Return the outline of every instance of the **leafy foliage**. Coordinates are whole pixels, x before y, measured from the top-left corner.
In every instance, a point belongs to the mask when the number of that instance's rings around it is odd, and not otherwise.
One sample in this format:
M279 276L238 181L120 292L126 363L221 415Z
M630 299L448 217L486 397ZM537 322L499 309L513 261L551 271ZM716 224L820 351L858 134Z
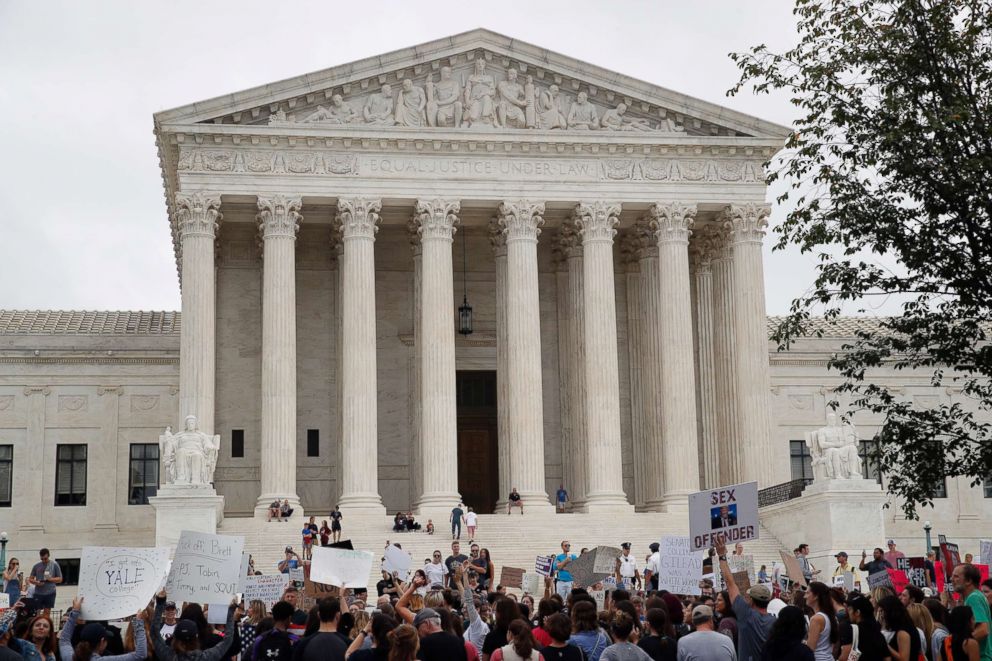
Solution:
M915 518L918 506L932 504L932 495L946 477L966 476L976 485L992 474L989 410L992 405L992 348L988 340L992 290L992 0L796 0L799 43L785 53L773 53L763 45L732 56L743 73L731 96L747 86L757 92L785 91L801 114L783 153L770 165L768 181L787 184L779 200L795 206L778 229L777 250L792 245L818 256L816 283L798 299L773 336L782 350L806 333L806 322L816 310L835 320L845 308L891 296L901 303L901 312L864 329L829 362L845 379L838 392L849 394L854 410L867 410L882 416L876 457L886 474L889 492L904 499L903 512ZM932 408L918 408L871 378L879 367L924 371L933 387L948 388L948 402ZM892 270L881 265L888 259L898 263Z

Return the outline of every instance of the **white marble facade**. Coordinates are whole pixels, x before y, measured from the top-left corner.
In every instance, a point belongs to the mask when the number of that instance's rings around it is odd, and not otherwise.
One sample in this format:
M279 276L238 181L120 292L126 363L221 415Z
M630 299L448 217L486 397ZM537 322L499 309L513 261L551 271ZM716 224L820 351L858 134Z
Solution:
M536 506L563 481L581 509L685 510L685 495L701 485L755 479L764 487L790 480L789 443L822 426L830 387L839 380L825 369L840 336L804 342L787 354L770 353L764 305L761 245L768 208L761 164L783 145L788 129L479 29L405 50L161 113L154 120L183 296L181 333L175 313L0 313L0 444L14 445L13 508L0 508L0 524L73 549L104 528L124 542L146 534L154 519L148 506L126 504L129 443L155 443L163 429L196 414L202 431L222 438L214 481L228 516L249 516L279 495L320 513L338 502L354 511L448 508L458 493L456 370L498 371L499 493L514 485ZM88 443L90 489L85 507L52 506L56 444ZM935 508L963 527L992 518L981 489L953 482ZM927 388L925 378L885 372L880 376L919 401L955 395ZM474 311L474 334L454 333L463 282ZM244 434L244 457L231 456L233 431ZM308 456L308 429L319 432L318 456ZM858 420L863 439L878 421Z

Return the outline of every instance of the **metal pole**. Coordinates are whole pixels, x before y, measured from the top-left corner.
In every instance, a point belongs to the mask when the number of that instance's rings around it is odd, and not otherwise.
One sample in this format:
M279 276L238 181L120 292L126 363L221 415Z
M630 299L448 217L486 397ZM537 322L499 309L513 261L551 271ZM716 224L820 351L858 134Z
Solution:
M931 526L925 526L924 529L926 537L926 547L925 556L928 555L932 548L931 543Z
M6 546L8 542L8 537L6 532L2 532L4 533L0 533L0 566L5 572L6 568Z

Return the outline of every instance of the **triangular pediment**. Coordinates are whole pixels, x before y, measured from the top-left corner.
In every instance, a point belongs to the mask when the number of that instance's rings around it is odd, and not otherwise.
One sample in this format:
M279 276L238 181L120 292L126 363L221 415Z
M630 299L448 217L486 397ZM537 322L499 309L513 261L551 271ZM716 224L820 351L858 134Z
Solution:
M361 130L365 128L477 129L551 131L612 131L650 135L742 136L761 138L785 138L790 129L485 30L477 30L156 114L156 125L212 124Z

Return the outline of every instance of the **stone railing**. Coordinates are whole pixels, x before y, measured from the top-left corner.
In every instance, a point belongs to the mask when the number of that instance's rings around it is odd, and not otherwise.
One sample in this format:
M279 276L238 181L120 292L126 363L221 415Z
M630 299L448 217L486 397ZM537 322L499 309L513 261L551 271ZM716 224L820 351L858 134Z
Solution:
M801 478L776 485L759 490L758 495L758 503L759 507L763 507L780 503L800 497L804 488L813 481L809 478Z

